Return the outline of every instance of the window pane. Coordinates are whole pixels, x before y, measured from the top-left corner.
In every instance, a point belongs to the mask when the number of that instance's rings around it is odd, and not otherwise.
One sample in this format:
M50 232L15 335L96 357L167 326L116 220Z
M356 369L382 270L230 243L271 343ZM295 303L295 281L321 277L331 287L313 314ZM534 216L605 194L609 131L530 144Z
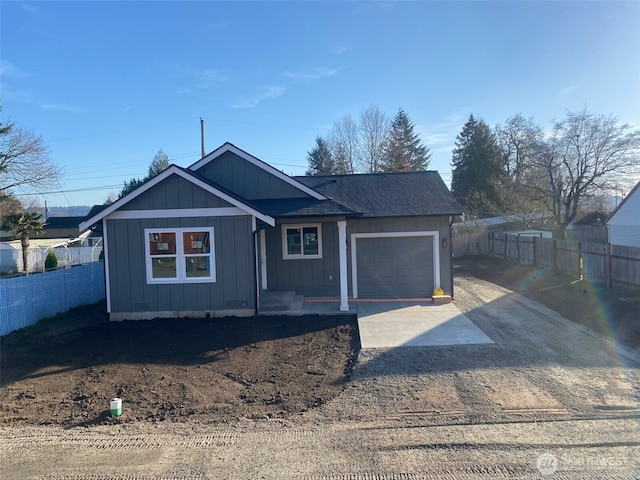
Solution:
M304 255L318 255L319 251L319 246L318 231L317 227L304 227L303 230L303 241Z
M166 258L151 258L152 268L152 278L176 278L176 261L175 257L170 257Z
M184 232L183 237L184 253L187 254L210 253L210 243L209 232Z
M301 244L301 237L299 228L295 228L291 229L287 228L286 230L287 240L287 252L289 255L300 254L302 253Z
M149 233L150 255L176 255L176 234L172 232L167 232L161 233L158 232L154 233Z
M185 258L185 269L186 277L190 278L193 277L210 277L211 275L210 256L191 256Z

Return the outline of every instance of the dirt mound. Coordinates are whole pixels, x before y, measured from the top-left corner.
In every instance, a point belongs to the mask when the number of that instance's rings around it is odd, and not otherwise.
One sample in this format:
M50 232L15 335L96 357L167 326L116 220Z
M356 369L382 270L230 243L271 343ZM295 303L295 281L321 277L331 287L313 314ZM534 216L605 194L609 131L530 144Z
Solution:
M195 421L205 423L230 421L241 417L250 418L281 417L317 406L338 394L350 370L358 344L357 326L354 316L263 317L210 319L157 319L150 321L109 323L104 320L104 305L96 305L76 310L59 318L1 338L1 379L0 399L3 411L0 424L57 424L68 426L141 420ZM114 418L109 417L109 400L116 396L123 399L123 416Z

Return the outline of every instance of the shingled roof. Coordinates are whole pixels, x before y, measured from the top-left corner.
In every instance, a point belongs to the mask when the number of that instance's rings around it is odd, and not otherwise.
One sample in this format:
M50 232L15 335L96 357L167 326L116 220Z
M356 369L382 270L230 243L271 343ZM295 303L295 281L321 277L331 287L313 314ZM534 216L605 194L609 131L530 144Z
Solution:
M249 203L270 216L281 218L286 217L309 216L328 216L335 215L344 216L359 215L359 213L348 207L336 201L330 199L324 200L319 200L309 197L297 198L273 199L254 200Z
M437 171L424 171L420 172L361 174L322 176L294 177L299 181L366 217L417 216L442 215L462 215L462 209L442 180Z

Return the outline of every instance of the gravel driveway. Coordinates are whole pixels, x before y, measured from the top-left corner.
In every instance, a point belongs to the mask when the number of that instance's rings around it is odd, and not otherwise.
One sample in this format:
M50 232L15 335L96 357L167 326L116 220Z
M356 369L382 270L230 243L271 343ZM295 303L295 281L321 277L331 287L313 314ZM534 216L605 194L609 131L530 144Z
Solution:
M362 351L350 381L339 396L322 406L281 421L250 421L221 425L150 423L66 430L50 427L3 428L0 432L0 477L5 478L99 479L204 478L412 479L427 478L638 478L638 388L640 380L638 357L571 323L541 305L489 283L470 277L456 278L456 305L496 344L374 350Z

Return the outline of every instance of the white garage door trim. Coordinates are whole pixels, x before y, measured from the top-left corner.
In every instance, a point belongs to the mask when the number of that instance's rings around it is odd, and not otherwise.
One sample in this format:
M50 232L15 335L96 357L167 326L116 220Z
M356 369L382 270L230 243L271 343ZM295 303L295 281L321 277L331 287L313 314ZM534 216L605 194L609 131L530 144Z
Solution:
M351 249L352 271L352 291L354 300L358 298L357 265L357 239L362 238L404 237L432 237L433 241L433 259L434 281L434 288L440 288L440 272L439 249L439 231L409 231L407 232L381 232L359 233L351 234Z

